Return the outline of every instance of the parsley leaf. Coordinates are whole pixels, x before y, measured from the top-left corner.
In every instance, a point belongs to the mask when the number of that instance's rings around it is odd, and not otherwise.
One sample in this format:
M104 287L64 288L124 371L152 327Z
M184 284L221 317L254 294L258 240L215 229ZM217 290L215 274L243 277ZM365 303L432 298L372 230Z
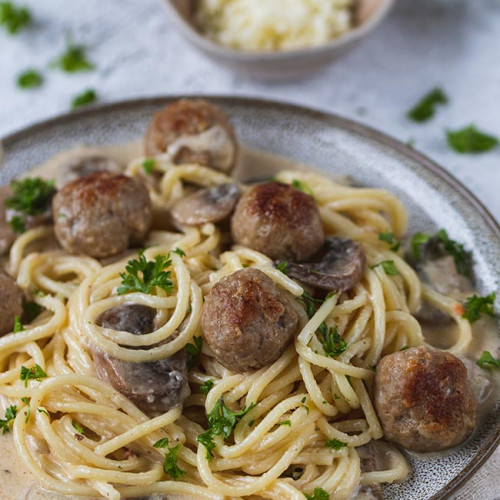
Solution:
M189 343L184 346L184 348L187 354L187 367L189 371L198 364L198 361L202 351L203 343L203 338L200 336L193 336L193 344Z
M291 421L289 420L284 420L280 422L279 421L279 425L283 426L287 425L285 426L290 426L291 428Z
M452 149L459 153L480 153L492 150L500 144L500 140L496 137L483 132L477 129L474 125L471 125L455 131L448 130L446 131L448 143Z
M10 428L9 426L11 421L14 420L17 414L17 406L13 405L12 405L7 408L6 408L5 412L4 419L0 419L0 429L2 429L2 433L5 434L9 432Z
M207 455L207 459L213 458L213 454L212 452L215 447L213 440L214 436L220 435L225 439L230 437L236 424L240 421L243 416L255 406L253 403L247 407L243 407L239 412L234 412L226 407L222 398L220 398L212 410L207 416L209 425L208 429L197 437L197 441L206 447Z
M33 69L29 69L18 75L17 82L18 87L24 89L28 89L40 87L43 83L44 80L41 74L37 71Z
M415 260L418 261L421 259L420 246L426 243L430 238L430 234L426 233L417 232L412 236L411 241L411 245L412 255Z
M158 287L170 294L173 284L170 279L171 275L171 271L164 271L171 265L171 261L168 256L156 256L154 261L147 261L143 251L139 251L139 258L127 262L125 273L119 273L122 280L121 286L117 290L118 294L121 295L132 292L141 292L146 294L150 294L154 287Z
M20 320L19 316L15 316L14 322L13 333L17 333L19 332L24 331L24 327Z
M37 303L33 301L28 301L23 303L23 318L26 323L30 323L40 314L42 307Z
M167 438L161 438L161 439L154 443L153 446L155 448L163 448L167 446L169 441L168 440Z
M295 179L293 179L292 182L292 186L297 189L313 197L314 199L314 193L312 189L306 182Z
M288 262L284 261L281 261L276 264L276 268L281 272L284 274L287 274L288 266Z
M43 378L47 377L47 375L41 367L36 363L35 366L31 368L28 368L23 365L20 372L20 379L25 381L25 388L28 384L28 380L36 380L40 382L42 377Z
M71 102L71 108L74 109L94 103L97 99L97 95L94 89L87 89L73 98Z
M0 2L0 25L5 25L7 30L11 34L15 34L31 22L31 15L29 11L26 7L16 7L11 1Z
M166 473L169 474L172 479L176 480L181 478L186 472L180 468L177 463L177 455L181 447L181 444L179 444L172 448L168 448L167 454L165 457L163 468Z
M400 274L393 260L386 260L388 261L383 261L379 263L372 267L373 270L376 266L381 266L386 274L390 276L394 276Z
M87 71L94 69L94 65L86 59L86 47L83 45L75 45L71 39L72 38L68 35L66 39L66 51L56 60L52 64L53 67L57 67L64 71L69 73Z
M481 314L489 315L493 317L495 315L494 310L494 303L496 296L496 292L492 292L492 293L484 297L476 295L467 298L464 307L464 312L461 316L467 319L472 323L479 320Z
M79 434L84 434L84 428L74 420L72 420L72 426L76 429Z
M181 258L186 256L186 254L182 249L177 247L173 251L173 253L175 253L181 257Z
M309 495L305 493L304 492L305 497L309 500L329 500L329 495L324 489L317 487L314 489L314 493L313 495Z
M11 182L11 187L13 192L13 196L5 200L5 206L22 213L29 215L34 215L42 213L46 210L55 192L54 181L46 181L38 177L33 178L27 178L23 180L15 180Z
M27 228L26 227L26 223L24 217L18 215L14 215L10 217L9 224L12 228L13 232L21 234L25 232Z
M500 359L496 358L495 359L489 351L483 351L483 352L477 363L478 366L484 369L487 369L500 368Z
M470 277L472 272L471 267L471 253L464 249L464 245L457 242L449 238L446 230L442 229L437 232L435 236L437 239L443 246L444 251L453 257L455 264L458 273L468 277Z
M302 296L301 299L304 303L306 307L306 311L308 315L309 318L312 318L316 312L316 306L319 302L319 304L323 303L323 300L312 297L308 292L304 291Z
M142 166L145 173L149 175L153 172L156 165L156 160L149 158L147 159L146 159L142 162Z
M326 324L322 323L318 329L318 338L322 345L325 355L331 357L336 357L343 353L343 352L347 350L347 344L342 338L335 327L328 328Z
M205 395L207 395L209 391L213 388L214 384L213 380L208 380L204 382L200 388L200 391Z
M347 447L347 444L337 439L333 438L331 439L326 440L325 445L327 447L331 448L335 450L340 450L345 447Z
M390 250L395 251L396 251L400 248L401 242L397 241L394 237L394 235L391 231L386 233L380 233L378 237L379 240L384 241L390 245Z
M442 104L448 104L448 99L441 88L436 87L425 95L407 114L408 118L417 122L425 122L434 116L437 105Z

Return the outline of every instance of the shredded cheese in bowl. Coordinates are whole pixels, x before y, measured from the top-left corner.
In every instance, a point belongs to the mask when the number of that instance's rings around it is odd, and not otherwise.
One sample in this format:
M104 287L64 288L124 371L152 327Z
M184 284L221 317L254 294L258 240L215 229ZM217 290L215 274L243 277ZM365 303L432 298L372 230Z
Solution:
M270 51L302 48L321 45L349 31L353 26L353 16L354 0L198 0L195 21L202 32L210 39L219 44L241 50L249 50Z

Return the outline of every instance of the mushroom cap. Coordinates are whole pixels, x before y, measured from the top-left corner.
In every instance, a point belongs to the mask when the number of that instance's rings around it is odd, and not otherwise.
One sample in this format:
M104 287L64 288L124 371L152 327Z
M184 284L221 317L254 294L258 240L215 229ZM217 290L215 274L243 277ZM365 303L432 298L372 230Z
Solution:
M219 185L205 188L177 201L171 208L171 214L174 220L179 223L184 225L193 226L208 223L215 223L226 219L232 212L241 195L241 191L237 184L231 183L224 183Z

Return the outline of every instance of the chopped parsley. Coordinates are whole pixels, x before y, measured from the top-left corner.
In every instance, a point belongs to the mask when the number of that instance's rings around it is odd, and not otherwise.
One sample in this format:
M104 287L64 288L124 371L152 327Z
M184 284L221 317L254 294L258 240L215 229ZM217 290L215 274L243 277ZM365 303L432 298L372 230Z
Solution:
M59 58L52 63L52 66L59 68L63 71L71 73L76 72L88 71L94 69L94 65L87 60L86 51L86 47L83 45L75 45L69 36L66 37L66 50Z
M25 388L28 384L28 380L36 380L40 382L42 378L46 378L48 376L41 367L36 363L35 366L31 368L28 368L23 365L20 372L20 379L25 382Z
M411 249L414 260L419 261L421 258L420 248L423 244L427 243L430 238L430 234L426 233L417 232L412 236L411 241Z
M313 197L314 199L314 193L312 189L306 182L295 179L293 179L292 182L292 186L297 189Z
M458 153L480 153L489 151L497 147L500 143L499 138L480 131L473 125L471 125L455 131L446 130L448 145Z
M15 215L11 217L10 216L9 225L10 225L13 232L21 234L25 232L27 228L26 229L26 224L25 220L23 216Z
M407 114L408 118L419 123L427 121L434 116L437 105L448 103L448 99L441 88L436 87L425 95Z
M304 493L305 497L309 500L329 500L329 494L324 489L317 487L314 490L314 491L313 495L311 495Z
M287 425L285 426L290 426L291 428L291 421L289 420L284 420L280 422L279 425L283 426Z
M172 448L168 448L165 458L163 466L164 471L174 480L180 479L186 472L180 468L177 463L177 456L179 451L181 447L181 443Z
M337 439L334 438L326 440L325 445L326 447L331 448L337 451L347 447L347 443L345 443Z
M17 33L31 22L31 15L29 11L26 7L16 7L11 1L0 2L0 25L4 25L10 34L15 34Z
M495 359L489 351L483 351L483 352L477 363L478 366L484 369L489 369L500 368L500 359L496 358Z
M49 415L48 411L43 408L39 408L36 410L40 413L42 413L48 416L49 416Z
M214 381L212 380L207 380L201 385L200 390L204 395L207 395L209 391L213 388L214 384Z
M189 343L184 346L184 348L187 354L187 367L189 371L198 364L199 358L201 354L203 345L203 338L200 336L193 336L193 344Z
M383 261L379 263L372 267L372 269L377 268L375 267L381 266L386 274L390 276L394 276L400 274L393 260L386 260L388 261Z
M318 329L318 338L322 345L325 355L331 357L336 357L343 353L343 352L347 350L347 344L342 338L338 332L336 327L332 327L328 328L326 324L322 323Z
M495 314L494 309L494 302L496 298L496 292L492 292L492 293L484 297L476 295L467 298L464 307L464 312L461 316L467 319L472 323L480 319L480 315L483 314L488 315L494 317Z
M87 89L74 97L71 102L71 108L74 109L91 104L97 101L97 94L94 89Z
M84 434L84 428L74 420L71 421L72 425L76 430L79 434Z
M167 438L161 438L160 440L156 441L153 445L154 448L163 448L167 446L169 441L168 440Z
M378 239L387 243L390 245L390 250L392 251L396 251L400 248L401 242L397 241L394 236L395 235L391 232L387 232L385 233L381 233L379 234Z
M26 424L29 420L31 412L30 404L30 400L28 397L24 397L20 399L25 404L27 408L27 412L24 414L26 415L25 420Z
M316 312L317 308L317 304L319 304L323 303L323 300L312 297L308 292L304 291L302 296L301 299L306 307L306 311L308 315L309 318L312 318Z
M12 405L7 408L6 408L5 412L4 419L0 419L0 429L2 429L2 434L6 434L10 429L10 422L15 419L18 410L16 405Z
M6 207L17 211L27 215L35 215L43 213L47 208L50 201L55 192L54 181L46 181L38 177L21 180L15 180L11 182L11 187L13 192L13 196L5 200Z
M156 160L155 159L147 158L149 159L145 159L142 163L142 166L145 173L149 175L152 174L155 168L156 164Z
M23 303L23 318L26 323L30 323L40 314L42 307L37 303L33 301L28 301Z
M276 264L276 268L281 272L284 274L287 274L288 268L288 262L284 261L281 261Z
M168 256L156 256L154 261L148 261L144 255L144 251L139 251L139 259L129 260L125 268L127 272L119 274L122 279L121 285L117 290L118 294L121 295L132 292L138 292L150 294L154 287L158 287L164 290L168 293L172 291L173 284L170 279L171 275L171 271L164 271L171 265L171 261Z
M440 229L435 236L442 245L445 252L452 256L458 273L468 277L470 277L472 272L471 267L471 253L464 248L464 245L457 242L449 238L446 230Z
M20 318L19 316L15 316L13 329L13 333L17 333L23 331L24 331L24 327L20 320Z
M226 439L230 437L236 424L255 406L253 403L247 407L243 407L240 411L234 412L226 407L222 398L220 398L215 405L212 411L207 416L209 425L208 429L197 437L198 442L205 446L207 454L207 459L213 458L213 454L212 452L215 447L215 443L213 442L213 438L218 435Z
M177 247L173 251L173 253L175 253L181 257L181 258L186 256L186 253L181 249Z
M26 89L30 89L40 87L43 83L44 80L41 74L37 71L33 69L29 69L18 75L17 84L19 88Z

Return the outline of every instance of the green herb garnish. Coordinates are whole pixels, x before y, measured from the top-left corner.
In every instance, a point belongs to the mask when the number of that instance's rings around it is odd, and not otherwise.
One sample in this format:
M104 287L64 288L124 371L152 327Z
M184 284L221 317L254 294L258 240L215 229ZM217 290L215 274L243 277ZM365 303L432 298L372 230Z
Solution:
M431 236L430 234L426 233L417 232L412 236L411 243L412 257L413 255L414 260L419 261L421 258L420 248L423 244L427 243Z
M17 414L17 406L13 405L12 405L7 408L6 408L5 412L4 419L0 419L0 429L2 429L2 434L6 434L10 429L10 422L15 419L15 418Z
M76 430L79 434L84 434L84 428L74 420L71 421L72 425Z
M149 159L145 159L142 163L142 166L145 173L149 175L154 171L156 165L156 161L157 160L148 158Z
M279 425L283 426L287 425L285 426L291 426L291 421L289 420L284 420L280 422Z
M52 67L56 67L68 73L87 71L94 69L94 65L86 59L86 47L83 45L75 45L69 35L66 38L66 51L56 60L52 63Z
M184 348L187 354L187 367L189 371L198 364L199 358L201 354L203 345L203 338L200 336L193 336L193 344L189 343L184 346Z
M164 271L171 265L171 261L168 256L156 256L154 261L148 261L144 255L144 251L139 251L139 258L127 262L125 273L119 273L122 280L121 286L117 289L117 293L121 295L132 292L139 292L149 294L156 286L170 293L174 284L170 281L171 271Z
M313 495L309 495L305 493L304 494L307 499L308 500L329 500L329 495L324 489L317 487L314 489L314 493Z
M33 69L28 69L19 75L17 79L17 84L19 88L26 89L30 89L40 87L43 83L44 80L41 74L37 71Z
M97 99L97 95L94 89L87 89L73 98L71 102L71 108L74 109L94 103Z
M455 264L458 273L468 277L470 277L472 272L471 267L471 253L464 249L464 245L457 242L449 238L446 230L442 229L436 233L435 237L442 243L444 251L453 257Z
M181 258L186 256L186 253L181 249L177 247L177 248L173 250L173 253L175 253L181 257Z
M489 351L483 351L483 352L477 363L478 366L484 369L489 369L500 368L500 359L496 358L495 359Z
M314 193L312 189L306 182L295 179L293 179L292 182L292 186L297 189L313 197L314 199Z
M394 276L400 274L393 260L386 260L388 261L383 261L379 263L372 267L372 269L377 268L375 267L381 266L386 274L390 276Z
M276 264L276 268L281 272L284 274L287 274L288 266L288 262L284 261L281 261Z
M15 215L10 218L9 223L13 231L13 232L21 234L25 232L27 228L26 227L26 223L24 217L17 215Z
M16 7L11 1L0 2L0 25L4 25L10 34L15 34L31 22L31 15L29 11L26 7Z
M27 215L35 215L43 213L47 208L50 201L55 192L54 181L46 181L38 177L21 180L15 180L11 182L11 187L13 192L13 196L5 200L5 206L12 209Z
M434 88L421 99L408 113L408 118L417 122L425 122L434 116L437 105L448 103L448 98L440 88Z
M160 440L156 441L153 445L154 448L163 448L167 446L169 442L167 438L161 438Z
M337 439L333 438L331 439L326 440L325 445L325 446L333 449L337 451L337 450L341 450L343 448L347 447L347 443L345 443Z
M464 307L464 312L461 317L468 319L472 323L480 319L480 315L483 314L488 315L494 317L495 314L494 309L494 304L496 297L496 292L492 292L492 293L484 297L476 295L467 298Z
M400 248L401 242L397 241L394 236L395 235L391 232L386 232L388 233L383 233L379 234L378 239L387 243L390 245L390 250L392 251L396 251Z
M19 316L15 316L13 329L13 333L17 333L23 331L24 331L24 327L20 320Z
M214 384L214 381L212 380L207 380L201 385L200 390L204 395L207 395L209 391L213 388Z
M186 472L180 468L177 463L177 456L179 451L181 447L181 444L178 445L172 448L168 448L167 454L166 454L163 466L164 471L174 480L180 479Z
M197 437L197 441L201 443L206 448L207 454L207 459L213 458L213 454L212 452L215 447L213 440L215 436L219 435L226 439L230 437L236 424L255 406L253 403L247 407L243 407L239 412L234 412L226 407L222 398L220 398L217 402L212 410L207 416L209 425L208 429Z
M48 411L43 408L39 408L36 410L40 413L42 413L48 416L49 416L49 415Z
M36 380L40 382L42 378L48 377L47 375L41 367L36 363L35 366L31 368L28 368L23 365L20 372L20 379L25 382L25 388L28 384L28 380Z
M325 355L331 357L336 357L343 353L343 352L347 350L348 346L346 342L342 338L338 332L336 327L332 327L328 328L326 324L322 323L318 329L318 338L322 345Z
M490 151L499 145L500 141L497 137L490 135L479 130L473 125L471 125L455 131L448 130L446 131L448 143L452 149L459 153L480 153Z

